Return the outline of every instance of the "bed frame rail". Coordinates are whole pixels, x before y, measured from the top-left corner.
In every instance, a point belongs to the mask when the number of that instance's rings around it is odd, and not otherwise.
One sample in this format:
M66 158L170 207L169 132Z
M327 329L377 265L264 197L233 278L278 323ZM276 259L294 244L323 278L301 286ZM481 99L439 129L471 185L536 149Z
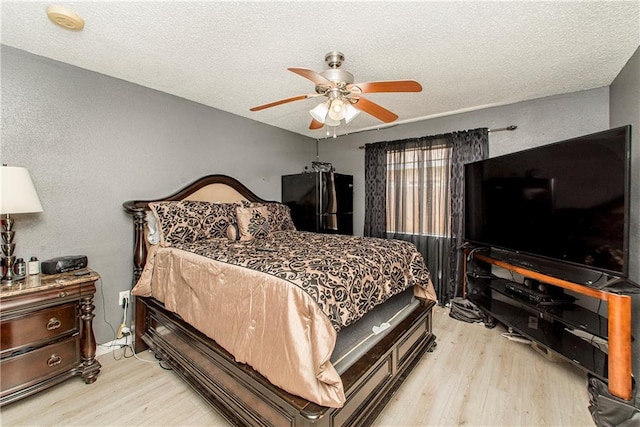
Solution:
M396 328L355 364L342 375L347 401L342 409L323 407L288 393L276 387L249 366L235 362L233 356L194 328L183 322L179 316L163 308L162 304L151 298L137 298L136 304L145 306L147 328L142 337L147 346L160 357L196 391L233 425L248 426L343 426L370 425L382 410L425 352L432 350L436 344L432 329L432 310L434 302L422 303Z

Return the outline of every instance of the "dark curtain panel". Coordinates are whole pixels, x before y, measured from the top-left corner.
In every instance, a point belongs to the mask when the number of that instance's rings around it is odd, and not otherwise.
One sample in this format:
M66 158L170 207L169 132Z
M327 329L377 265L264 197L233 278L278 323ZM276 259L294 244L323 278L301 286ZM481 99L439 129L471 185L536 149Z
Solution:
M464 211L463 177L464 163L485 157L487 153L487 129L377 143L366 145L365 158L365 236L395 238L413 242L423 256L432 275L432 279L441 304L447 303L455 294L457 280L461 279L461 267L457 249L461 245Z
M452 237L449 260L450 264L449 270L451 274L449 278L446 297L447 301L456 296L461 296L463 279L462 275L463 269L464 255L461 247L463 243L464 229L464 164L487 158L489 153L487 127L473 130L461 132L454 132L451 137L453 149L453 159L451 169L451 233Z
M365 209L364 236L375 237L386 237L386 177L387 173L386 142L374 144L367 144L365 147Z

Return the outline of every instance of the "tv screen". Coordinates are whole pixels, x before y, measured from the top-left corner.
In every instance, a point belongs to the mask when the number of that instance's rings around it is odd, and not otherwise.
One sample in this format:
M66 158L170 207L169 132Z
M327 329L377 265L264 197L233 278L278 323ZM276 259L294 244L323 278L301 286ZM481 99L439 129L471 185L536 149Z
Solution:
M630 125L472 163L465 165L465 239L475 244L556 260L597 270L621 277L628 277L628 225L629 221Z

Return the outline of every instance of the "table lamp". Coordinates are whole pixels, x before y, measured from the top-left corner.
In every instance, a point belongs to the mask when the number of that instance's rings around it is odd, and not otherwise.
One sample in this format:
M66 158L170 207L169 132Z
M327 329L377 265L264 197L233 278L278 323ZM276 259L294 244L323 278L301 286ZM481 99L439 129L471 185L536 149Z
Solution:
M13 271L16 258L14 254L15 250L15 244L13 241L15 234L13 227L14 219L9 216L11 214L34 213L43 211L42 207L29 173L26 168L2 165L0 168L0 214L4 216L1 218L2 228L2 267L3 275L0 283L10 285L24 278L24 276L17 276Z

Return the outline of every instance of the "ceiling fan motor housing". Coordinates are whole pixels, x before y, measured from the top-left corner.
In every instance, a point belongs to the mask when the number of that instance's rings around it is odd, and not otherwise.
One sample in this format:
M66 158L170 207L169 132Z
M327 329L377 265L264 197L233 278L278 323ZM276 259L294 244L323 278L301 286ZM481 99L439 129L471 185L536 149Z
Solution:
M325 55L325 61L330 68L320 73L320 74L328 80L336 84L337 87L342 88L348 84L354 83L354 75L340 68L345 58L343 53L336 51L331 51ZM324 93L329 89L329 85L319 84L316 87L316 92L320 93Z
M337 83L341 83L350 84L354 82L354 77L351 73L341 69L329 69L321 72L320 74L330 81Z

